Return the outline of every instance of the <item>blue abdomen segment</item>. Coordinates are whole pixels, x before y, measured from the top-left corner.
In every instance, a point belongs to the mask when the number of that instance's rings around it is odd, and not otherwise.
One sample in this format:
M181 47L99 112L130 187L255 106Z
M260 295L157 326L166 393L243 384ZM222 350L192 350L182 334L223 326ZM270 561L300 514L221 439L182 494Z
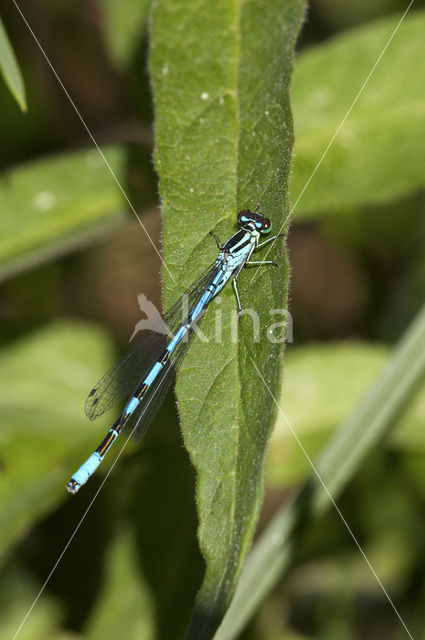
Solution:
M166 350L170 353L172 353L183 338L185 334L187 331L187 327L186 327L182 325L176 333L175 335L169 344Z
M203 294L189 315L191 324L197 321L199 314L206 308L222 286L220 286L223 279L223 272L220 271L215 277L211 284Z
M125 413L127 413L131 415L137 407L140 402L139 398L133 397L129 402L127 406L126 405Z
M68 490L72 493L76 493L82 485L84 485L92 474L93 474L101 462L103 458L96 452L94 452L73 475L67 485Z
M161 362L156 362L154 366L152 368L150 372L143 382L144 385L150 386L157 376L162 369L163 366Z
M110 429L106 437L98 447L73 475L67 484L67 488L69 492L75 494L81 486L85 484L89 478L96 470L102 461L106 453L118 435L118 430L114 427Z

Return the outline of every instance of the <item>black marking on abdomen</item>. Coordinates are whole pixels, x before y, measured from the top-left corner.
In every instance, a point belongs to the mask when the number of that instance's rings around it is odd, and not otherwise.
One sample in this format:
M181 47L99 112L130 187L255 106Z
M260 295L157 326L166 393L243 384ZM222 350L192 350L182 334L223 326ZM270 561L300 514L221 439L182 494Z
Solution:
M110 445L113 441L115 437L113 433L113 429L111 429L106 436L99 446L97 447L96 452L102 457L104 456Z
M164 352L162 355L159 359L158 362L162 363L160 364L165 364L168 359L170 356L170 351L167 349L166 348Z
M146 392L148 388L148 385L144 383L139 392L137 392L136 397L139 399L141 399Z

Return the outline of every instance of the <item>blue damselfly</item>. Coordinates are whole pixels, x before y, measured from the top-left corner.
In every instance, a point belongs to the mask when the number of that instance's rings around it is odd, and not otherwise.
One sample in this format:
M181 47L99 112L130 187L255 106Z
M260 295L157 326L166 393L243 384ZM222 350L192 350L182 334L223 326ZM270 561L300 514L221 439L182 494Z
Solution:
M122 413L99 446L70 479L66 488L75 494L94 472L117 437L125 427L137 441L144 435L174 379L177 368L186 352L194 331L211 301L221 291L228 281L232 279L239 314L242 310L237 285L237 279L244 265L275 265L274 261L249 261L253 252L283 234L278 234L259 244L260 235L268 234L272 227L270 220L259 213L243 210L236 217L241 228L224 244L215 236L219 251L217 259L189 288L164 315L164 322L169 332L168 336L160 332L146 331L131 346L121 360L104 375L88 396L85 407L86 415L93 420L125 398L131 396Z

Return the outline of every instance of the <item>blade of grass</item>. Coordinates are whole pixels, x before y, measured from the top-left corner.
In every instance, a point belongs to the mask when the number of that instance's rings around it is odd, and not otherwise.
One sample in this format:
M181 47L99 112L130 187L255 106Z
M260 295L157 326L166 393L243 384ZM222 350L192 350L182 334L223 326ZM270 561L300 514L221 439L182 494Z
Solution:
M25 88L21 73L12 47L0 16L0 72L10 92L23 112L27 111Z
M316 468L320 477L334 499L338 496L356 472L365 456L394 423L415 393L425 374L425 304L408 328L384 369L368 392L318 459ZM281 578L291 561L291 549L294 532L301 522L305 527L305 518L317 517L329 507L331 502L316 474L312 474L295 500L281 507L250 553L240 579L232 602L215 636L215 640L229 640L236 638L260 604Z

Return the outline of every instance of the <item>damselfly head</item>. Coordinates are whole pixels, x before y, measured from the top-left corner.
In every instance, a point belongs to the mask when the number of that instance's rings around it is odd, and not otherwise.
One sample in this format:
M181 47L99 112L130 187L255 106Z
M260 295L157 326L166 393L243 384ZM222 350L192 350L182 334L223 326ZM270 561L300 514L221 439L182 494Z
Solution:
M272 224L269 218L264 217L262 214L248 210L244 210L238 213L237 220L241 227L250 230L255 230L263 234L269 233L272 227Z

